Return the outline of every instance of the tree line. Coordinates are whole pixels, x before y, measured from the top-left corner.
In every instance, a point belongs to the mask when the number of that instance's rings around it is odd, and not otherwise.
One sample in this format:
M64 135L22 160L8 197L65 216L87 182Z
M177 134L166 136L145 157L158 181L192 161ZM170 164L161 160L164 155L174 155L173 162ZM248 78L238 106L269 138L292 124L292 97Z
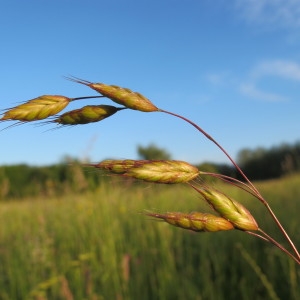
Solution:
M68 160L70 161L47 166L31 166L26 164L22 164L0 167L0 199L17 198L22 198L38 196L45 196L45 197L61 195L71 192L80 192L97 188L104 177L100 171L91 171L75 160Z
M239 151L236 161L241 168L250 180L264 180L282 177L283 176L300 171L300 141L293 144L283 144L269 148L260 147L253 149L246 148ZM222 164L205 163L198 165L199 169L206 170L204 171L219 173L230 176L235 178L242 179L240 175L232 165Z
M77 192L92 191L98 188L102 182L114 179L107 176L101 171L85 167L78 160L67 158L60 163L49 166L31 166L24 164L5 166L0 166L0 200L39 196L43 196L47 197L60 195L72 192ZM263 180L277 178L292 173L300 171L300 141L293 144L283 144L269 148L243 149L238 153L237 162L250 180ZM164 149L160 148L153 144L136 147L139 159L171 159L171 154ZM226 164L219 164L208 162L197 165L200 170L209 172L218 173L241 179L233 166Z

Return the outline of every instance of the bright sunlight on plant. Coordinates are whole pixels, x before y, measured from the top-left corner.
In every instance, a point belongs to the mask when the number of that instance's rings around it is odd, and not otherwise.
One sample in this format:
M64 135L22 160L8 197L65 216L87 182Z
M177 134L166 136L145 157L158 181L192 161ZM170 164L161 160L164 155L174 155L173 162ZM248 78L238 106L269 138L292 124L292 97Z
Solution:
M191 125L219 148L227 157L235 167L242 177L243 181L217 173L204 172L184 161L168 160L106 160L96 164L89 164L89 166L101 169L113 174L154 183L167 184L185 184L189 186L207 202L216 215L204 212L183 213L179 212L170 212L162 213L146 212L145 215L161 220L178 227L199 232L211 232L233 230L239 230L273 244L300 265L300 255L296 247L266 200L224 148L212 137L196 124L190 120L180 115L158 108L148 99L139 93L113 85L108 85L101 83L93 83L73 77L67 79L85 85L101 94L100 96L92 96L73 98L55 95L44 95L12 108L6 109L0 121L17 121L17 124L38 121L48 118L47 123L53 123L62 126L70 126L100 121L111 116L121 110L130 109L145 112L161 112L179 118ZM263 204L267 213L271 215L276 225L289 245L289 249L266 233L251 214L239 201L228 196L202 180L202 176L213 176L250 194ZM70 102L77 100L106 97L123 106L119 107L107 105L90 105L58 115Z

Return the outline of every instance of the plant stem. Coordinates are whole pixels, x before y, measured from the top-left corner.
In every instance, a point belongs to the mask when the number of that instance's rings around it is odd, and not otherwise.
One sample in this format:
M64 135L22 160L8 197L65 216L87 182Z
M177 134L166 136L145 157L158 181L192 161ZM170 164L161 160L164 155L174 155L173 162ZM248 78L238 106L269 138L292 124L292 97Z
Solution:
M87 99L98 98L102 98L106 96L84 96L86 97L81 97L71 98L71 101L80 100Z
M294 251L298 259L298 263L300 263L300 255L297 249L287 233L279 221L269 205L265 200L264 204L280 229L282 233L283 233L288 242Z
M257 196L249 186L249 185L239 180L229 176L217 173L207 172L201 172L200 175L206 175L214 177L219 179L234 186L243 190L248 193L254 197L258 197Z
M265 236L263 237L261 236L252 232L247 231L247 233L254 235L268 241L273 244L281 250L288 255L300 265L300 261L299 257L297 258L288 251L280 244L274 239L265 232L262 229L258 228L258 231L262 233Z
M164 110L161 109L158 111L169 114L182 119L190 124L203 134L203 135L215 144L227 157L238 171L242 176L248 183L251 187L252 189L255 193L256 194L260 196L259 200L263 202L265 201L262 197L258 190L256 188L251 182L238 165L223 147L211 136L207 133L200 127L196 124L190 120L180 115Z
M248 178L244 173L240 167L238 165L223 147L212 137L200 127L196 124L190 120L180 115L161 109L159 109L159 111L179 118L187 122L197 129L200 132L207 138L215 144L227 157L238 171L241 175L246 181L258 200L263 203L269 212L282 233L285 237L297 256L300 261L300 255L297 249L287 233L279 221L276 216L267 202L263 197L258 190Z

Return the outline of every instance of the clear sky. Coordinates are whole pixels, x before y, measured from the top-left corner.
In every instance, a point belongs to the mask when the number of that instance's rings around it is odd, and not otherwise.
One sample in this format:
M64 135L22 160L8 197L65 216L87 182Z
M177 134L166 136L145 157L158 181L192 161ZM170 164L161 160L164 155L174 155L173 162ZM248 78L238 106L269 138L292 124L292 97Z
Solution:
M295 0L126 0L37 0L17 1L12 0L0 2L0 110L45 94L54 94L75 97L93 95L98 93L82 85L65 80L63 76L73 75L94 82L119 85L140 92L160 108L181 114L195 122L216 139L235 159L238 152L244 148L269 147L283 143L294 143L300 139L300 0ZM190 126L178 119L161 113L146 113L124 110L99 123L49 130L57 127L53 124L40 127L33 124L25 124L0 131L0 164L25 163L39 165L55 163L67 155L96 162L106 158L137 158L137 145L145 146L152 143L169 151L174 159L180 159L195 163L206 161L227 162L225 156L211 143ZM107 99L81 100L70 104L65 111L89 104L114 104ZM0 126L0 130L12 124L4 121Z

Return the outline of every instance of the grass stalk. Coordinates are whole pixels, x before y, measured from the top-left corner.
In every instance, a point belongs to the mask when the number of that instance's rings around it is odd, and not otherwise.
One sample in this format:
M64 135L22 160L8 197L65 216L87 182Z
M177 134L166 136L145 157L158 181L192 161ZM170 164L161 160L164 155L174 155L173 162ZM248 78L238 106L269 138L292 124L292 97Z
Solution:
M178 213L154 214L147 215L161 219L172 225L196 231L218 231L221 223L231 229L237 229L272 243L300 265L300 255L296 247L279 220L266 200L240 167L224 148L210 135L194 122L178 114L158 108L150 100L139 93L123 87L101 83L94 83L71 76L68 80L84 85L98 92L101 95L70 98L57 95L44 95L12 108L6 110L0 121L17 121L21 123L41 120L56 115L53 120L45 123L56 123L60 125L71 125L86 124L100 121L111 116L119 110L128 109L144 112L161 112L179 118L191 125L219 148L233 165L241 176L243 181L225 175L200 171L194 166L182 161L160 160L107 160L97 164L89 165L118 175L140 180L162 184L171 184L186 183L199 193L211 207L220 217L197 212L189 214ZM199 187L195 185L196 179L200 175L206 175L215 177L250 194L262 203L292 249L291 252L261 229L252 215L241 203L207 185L203 184ZM88 105L78 109L67 112L57 117L57 115L72 101L89 99L107 97L114 102L122 105L122 107L116 107L108 105Z
M200 132L208 139L214 143L227 157L231 162L237 170L246 181L249 185L249 188L253 191L253 195L262 203L263 203L275 222L282 233L295 253L297 257L296 261L299 265L300 263L300 255L296 247L284 228L278 219L268 203L263 197L258 190L245 174L239 166L223 147L210 135L200 127L196 124L190 120L178 114L161 109L159 109L159 111L179 118L187 122L197 129ZM287 250L286 251L289 253Z
M256 262L255 261L241 244L238 244L237 247L244 258L252 268L256 274L259 278L262 283L265 287L268 292L270 299L275 300L280 300L280 299L276 293L272 285L265 274L263 272Z

